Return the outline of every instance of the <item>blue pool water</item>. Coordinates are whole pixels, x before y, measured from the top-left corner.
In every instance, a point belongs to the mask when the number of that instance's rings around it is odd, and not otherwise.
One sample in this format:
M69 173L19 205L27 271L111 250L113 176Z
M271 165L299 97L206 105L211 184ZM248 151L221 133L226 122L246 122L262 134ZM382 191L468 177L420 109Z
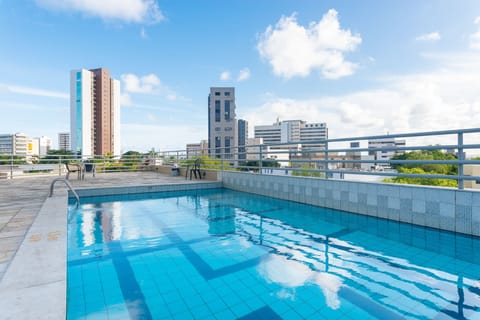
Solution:
M480 319L480 239L358 215L223 189L108 197L89 198L77 209L70 206L68 231L67 310L69 319L335 319Z

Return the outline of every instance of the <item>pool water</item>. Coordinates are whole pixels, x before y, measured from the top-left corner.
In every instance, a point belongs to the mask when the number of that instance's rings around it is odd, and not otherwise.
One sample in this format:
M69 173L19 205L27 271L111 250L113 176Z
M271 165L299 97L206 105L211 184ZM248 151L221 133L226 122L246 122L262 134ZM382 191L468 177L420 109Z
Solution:
M480 239L390 221L224 189L204 190L83 199L79 208L69 207L67 289L67 319L395 319L480 319Z

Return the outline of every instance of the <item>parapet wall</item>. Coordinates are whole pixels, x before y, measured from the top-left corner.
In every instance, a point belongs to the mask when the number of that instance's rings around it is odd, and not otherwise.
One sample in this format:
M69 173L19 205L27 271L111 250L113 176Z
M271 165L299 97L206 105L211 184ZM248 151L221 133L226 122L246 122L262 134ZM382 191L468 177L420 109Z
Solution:
M334 209L382 218L471 235L480 236L480 192L476 191L444 188L378 183L357 182L341 180L330 180L302 177L263 175L258 174L224 171L223 176L223 186L227 188L242 191Z

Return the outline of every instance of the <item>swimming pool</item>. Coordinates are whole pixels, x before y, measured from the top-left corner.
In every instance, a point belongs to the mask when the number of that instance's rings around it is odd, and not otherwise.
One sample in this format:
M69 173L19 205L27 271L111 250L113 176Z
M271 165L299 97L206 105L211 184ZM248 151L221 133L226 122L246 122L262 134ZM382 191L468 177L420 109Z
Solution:
M87 198L79 208L70 207L68 227L67 319L323 319L385 319L480 318L480 239L364 216L224 189L211 189L153 194Z

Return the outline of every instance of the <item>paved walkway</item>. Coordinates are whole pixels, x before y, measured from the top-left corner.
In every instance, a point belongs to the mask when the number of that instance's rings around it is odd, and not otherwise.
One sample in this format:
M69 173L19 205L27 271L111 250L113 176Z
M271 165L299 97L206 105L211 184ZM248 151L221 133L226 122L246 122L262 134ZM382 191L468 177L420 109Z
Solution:
M16 253L26 234L36 217L49 193L50 183L59 176L53 176L16 178L9 180L0 180L0 282L10 262ZM90 174L86 174L85 180L77 180L75 175L70 175L70 181L75 189L100 187L155 185L163 184L199 182L205 180L187 180L183 177L174 177L153 172L124 172L122 173L107 173L97 174L94 179ZM60 182L55 183L55 195L61 190L66 190L66 186Z

